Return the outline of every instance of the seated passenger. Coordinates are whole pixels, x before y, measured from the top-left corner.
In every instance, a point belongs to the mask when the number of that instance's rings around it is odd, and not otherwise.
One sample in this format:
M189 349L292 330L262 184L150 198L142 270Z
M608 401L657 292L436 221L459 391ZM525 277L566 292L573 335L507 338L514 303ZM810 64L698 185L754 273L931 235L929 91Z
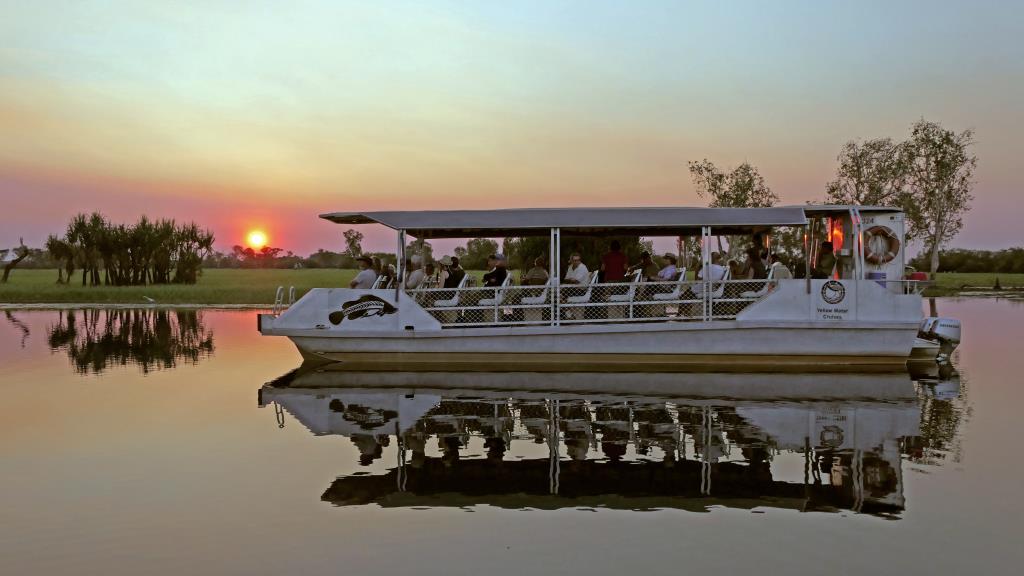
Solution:
M628 269L628 273L631 274L640 271L640 281L659 281L658 271L659 271L652 258L650 252L644 250L640 256L640 262Z
M773 279L777 280L786 279L792 279L793 275L789 269L782 261L778 253L775 253L770 256L771 264L770 273Z
M739 279L746 279L748 271L741 262L735 259L729 259L726 265L728 268L730 278L734 280Z
M414 290L420 287L424 280L425 274L421 266L422 256L416 255L409 260L409 272L406 274L405 285L406 290Z
M426 288L432 288L438 285L437 271L434 262L429 262L424 265L424 279L420 286Z
M626 257L621 251L621 245L618 240L613 240L610 245L610 251L602 257L602 263L600 269L602 273L602 282L611 283L624 282L627 263Z
M361 256L356 259L359 270L356 276L350 283L350 288L355 289L371 289L378 275L372 270L373 260L369 257L365 256Z
M582 263L580 254L577 252L571 253L569 266L567 267L563 282L564 284L585 285L589 284L590 278L590 272L584 263Z
M663 258L667 263L657 274L659 280L664 281L670 281L674 280L678 272L677 265L677 260L676 256L670 253L666 253Z
M465 276L466 272L460 265L458 257L454 257L445 256L441 262L445 267L446 271L445 278L443 283L443 287L448 288L457 288Z
M488 259L488 265L492 269L487 273L483 275L483 287L500 287L504 282L508 274L506 269L507 264L506 257L502 254L493 254Z
M832 277L836 270L838 262L833 252L833 244L829 241L822 242L820 252L818 256L817 265L813 268L811 277L817 279L826 279Z
M522 278L521 282L523 285L540 286L547 284L549 277L545 261L543 257L539 257L534 260L534 266L528 270Z
M767 278L767 272L762 256L762 249L755 246L747 249L746 253L747 257L746 267L748 271L746 278L758 280Z
M722 280L725 276L726 272L728 268L722 264L722 257L720 253L716 251L711 253L711 260L708 267L709 273L709 281L714 282ZM703 293L703 283L697 283L692 288L694 293L699 296ZM703 280L703 267L698 271L696 276L697 280Z

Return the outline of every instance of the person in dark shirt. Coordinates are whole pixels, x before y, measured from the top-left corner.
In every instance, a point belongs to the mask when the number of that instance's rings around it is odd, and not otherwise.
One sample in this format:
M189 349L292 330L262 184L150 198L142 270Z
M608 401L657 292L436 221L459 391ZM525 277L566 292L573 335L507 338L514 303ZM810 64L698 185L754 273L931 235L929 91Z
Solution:
M820 252L818 256L817 265L813 268L811 277L817 279L826 279L831 277L837 265L836 258L833 251L833 244L828 241L822 242Z
M767 270L762 259L762 249L756 246L746 249L747 259L746 267L748 270L748 277L751 279L767 279Z
M627 271L630 275L637 271L641 271L641 281L655 282L659 280L659 270L657 266L653 261L651 254L647 251L643 251L640 256L640 262L630 267Z
M483 287L500 287L504 282L508 274L506 266L507 262L504 255L500 254L493 254L488 259L488 264L492 269L483 276Z
M447 272L444 283L444 288L457 288L462 280L465 276L465 270L460 266L458 258L445 256L442 260L441 263L446 266Z
M627 266L627 260L625 255L621 250L621 245L618 240L613 240L610 245L610 251L602 257L601 271L603 279L602 281L608 283L623 282Z

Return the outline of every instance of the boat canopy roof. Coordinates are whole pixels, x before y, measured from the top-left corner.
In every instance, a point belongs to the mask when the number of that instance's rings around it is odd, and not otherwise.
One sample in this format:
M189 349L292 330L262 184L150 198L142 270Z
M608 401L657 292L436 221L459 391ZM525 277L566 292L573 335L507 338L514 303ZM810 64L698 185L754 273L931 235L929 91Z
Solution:
M396 230L403 230L418 238L505 237L547 235L550 228L559 228L565 235L635 235L656 236L699 235L702 226L710 226L720 233L746 233L781 226L805 226L808 219L803 206L756 208L657 207L629 208L543 208L519 209L417 211L343 212L321 214L321 218L340 224L381 224Z

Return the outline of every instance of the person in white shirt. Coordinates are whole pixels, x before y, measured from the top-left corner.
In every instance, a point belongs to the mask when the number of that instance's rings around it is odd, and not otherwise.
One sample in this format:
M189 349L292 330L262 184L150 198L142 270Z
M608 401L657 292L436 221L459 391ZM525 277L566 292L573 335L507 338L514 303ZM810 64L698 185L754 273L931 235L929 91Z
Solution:
M666 253L662 258L669 263L658 272L658 278L662 281L673 281L678 271L677 266L677 260L676 256L670 253Z
M566 284L585 285L589 284L590 278L590 272L587 267L583 264L579 253L573 253L570 258L570 263L566 270L563 282Z
M725 276L728 268L721 264L722 260L721 254L717 251L711 253L711 262L709 265L709 280L713 282L722 280ZM694 293L698 295L702 294L703 288L703 283L696 283L692 288ZM697 272L697 280L703 280L703 268Z
M418 288L425 278L425 274L421 265L422 259L418 254L410 259L410 266L411 272L409 272L405 281L405 288L408 290L413 290Z
M774 280L789 279L793 279L793 274L784 264L777 253L770 255L771 262L770 273Z
M565 274L563 282L568 285L576 287L568 287L562 291L562 298L581 296L585 294L586 290L585 286L589 285L590 281L590 272L584 263L582 263L581 256L578 252L573 252L570 257L570 262ZM567 316L571 319L580 319L584 318L585 308L577 307L568 309Z
M356 259L360 270L356 277L350 283L350 288L357 289L368 289L372 288L377 276L376 272L372 268L373 263L372 259L366 256L361 256Z

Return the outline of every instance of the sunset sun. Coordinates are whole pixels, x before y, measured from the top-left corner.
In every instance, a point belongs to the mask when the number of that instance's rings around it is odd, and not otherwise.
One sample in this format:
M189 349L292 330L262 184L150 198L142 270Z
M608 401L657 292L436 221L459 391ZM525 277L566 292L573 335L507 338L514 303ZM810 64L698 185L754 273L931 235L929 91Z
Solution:
M257 230L251 230L247 236L247 242L250 247L254 249L260 249L267 244L267 235L263 231Z

